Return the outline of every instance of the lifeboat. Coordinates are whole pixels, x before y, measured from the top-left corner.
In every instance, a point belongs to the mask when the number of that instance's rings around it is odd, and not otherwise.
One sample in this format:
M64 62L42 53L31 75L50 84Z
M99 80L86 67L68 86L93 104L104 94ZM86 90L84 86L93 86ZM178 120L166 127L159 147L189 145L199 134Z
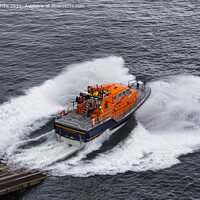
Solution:
M62 110L59 116L55 118L54 126L55 132L59 140L65 141L70 145L80 146L96 138L102 134L108 129L112 130L120 125L124 124L134 113L147 99L150 95L151 91L150 87L145 85L143 82L129 81L127 85L120 83L110 83L99 85L93 86L89 86L85 91L80 93L72 103L72 109L69 111Z

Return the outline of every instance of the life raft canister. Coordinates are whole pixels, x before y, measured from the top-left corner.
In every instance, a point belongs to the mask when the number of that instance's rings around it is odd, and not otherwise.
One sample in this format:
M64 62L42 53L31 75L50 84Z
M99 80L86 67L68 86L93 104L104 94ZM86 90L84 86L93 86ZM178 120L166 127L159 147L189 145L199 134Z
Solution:
M91 125L94 126L96 122L96 119L94 117L91 121Z
M62 118L65 114L65 110L62 110L60 114L60 115Z

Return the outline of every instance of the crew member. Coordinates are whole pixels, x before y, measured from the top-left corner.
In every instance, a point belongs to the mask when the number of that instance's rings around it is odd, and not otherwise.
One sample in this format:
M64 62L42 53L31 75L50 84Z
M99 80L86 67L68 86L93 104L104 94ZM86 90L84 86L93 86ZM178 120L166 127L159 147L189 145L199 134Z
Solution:
M79 102L81 104L83 104L85 101L85 97L83 96L81 96Z
M96 89L93 94L93 96L98 96L98 91Z
M137 81L137 89L139 89L139 83Z
M76 102L79 103L80 103L80 97L77 96L76 98Z
M99 122L101 122L103 111L101 105L98 110L98 118Z
M94 91L94 89L91 85L90 90L90 94L93 95Z
M91 87L89 85L88 87L88 93L92 92L91 91Z
M103 93L106 94L107 92L104 87L103 89Z

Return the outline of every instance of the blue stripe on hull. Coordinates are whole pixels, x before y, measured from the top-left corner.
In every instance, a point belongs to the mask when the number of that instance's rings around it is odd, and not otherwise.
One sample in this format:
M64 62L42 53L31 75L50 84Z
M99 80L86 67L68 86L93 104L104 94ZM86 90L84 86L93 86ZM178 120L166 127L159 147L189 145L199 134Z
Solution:
M127 121L132 115L132 114L130 115L124 119L117 123L115 120L111 119L108 121L101 124L90 131L87 133L86 131L83 135L83 131L82 133L79 133L79 130L70 131L71 130L73 130L69 127L63 126L62 127L59 125L55 123L54 127L55 127L56 134L57 134L66 138L73 140L80 141L80 138L83 142L87 142L92 140L93 139L94 139L100 135L105 131L108 129L112 130L112 129L116 128ZM59 126L56 126L57 125Z
M91 138L99 134L100 133L104 132L105 130L115 125L117 123L112 119L110 119L110 120L101 124L97 127L88 132L89 136L89 138Z
M109 129L112 130L116 128L126 122L132 117L134 113L130 114L129 116L117 123L115 124L117 125L115 125Z
M97 136L101 135L104 131L108 129L112 130L116 128L124 123L128 121L133 114L133 113L131 114L127 117L119 122L118 123L112 119L107 122L109 123L103 124L97 128L92 130L92 131L89 132L89 134L90 138L86 140L89 141L96 138Z

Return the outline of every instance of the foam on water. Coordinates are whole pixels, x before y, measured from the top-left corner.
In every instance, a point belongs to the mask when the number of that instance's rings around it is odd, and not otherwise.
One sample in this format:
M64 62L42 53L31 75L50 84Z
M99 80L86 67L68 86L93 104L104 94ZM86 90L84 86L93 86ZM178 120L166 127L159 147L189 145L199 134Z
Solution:
M45 167L61 160L63 160L80 149L79 147L69 147L66 143L62 143L56 140L55 136L54 131L49 132L41 136L40 136L33 139L29 139L19 142L11 147L7 150L7 154L10 160L9 162L13 162L18 164L18 166L25 167L33 169L34 168L39 168L44 169L44 166Z
M149 100L137 112L136 116L138 123L137 127L134 129L126 140L120 142L117 146L110 150L97 156L92 160L79 160L76 164L72 166L66 161L55 165L50 168L55 175L87 176L97 174L111 174L122 173L128 171L135 171L156 170L169 167L180 162L178 158L181 155L190 153L200 148L200 88L198 87L200 84L200 78L192 76L176 76L164 81L156 81L151 83L152 94Z
M156 170L169 167L180 162L178 156L192 152L200 148L200 78L193 76L176 76L163 80L151 82L152 94L146 103L137 111L136 116L138 123L135 129L131 132L127 138L108 151L98 154L92 159L87 159L87 155L100 148L105 140L107 140L112 133L108 131L101 136L87 144L82 150L76 147L69 147L65 144L57 141L53 131L32 139L31 134L49 121L57 113L63 108L67 108L67 102L75 97L78 93L89 85L93 85L108 82L126 82L134 77L128 73L128 69L124 67L124 62L122 58L118 57L109 57L79 64L69 66L59 75L53 79L47 81L40 86L32 88L26 91L26 95L14 98L0 106L0 149L1 155L4 153L13 161L24 167L35 168L41 168L51 170L52 174L62 176L66 175L81 176L87 176L97 174L111 174L122 173L128 171L133 171Z
M45 82L40 86L34 87L27 90L25 95L13 98L8 102L6 102L0 106L0 155L2 156L9 147L27 140L29 140L30 135L44 125L57 113L62 109L67 107L67 102L79 94L80 90L86 89L88 85L93 85L108 82L127 82L127 80L134 79L132 75L128 74L128 69L124 67L124 60L120 57L111 56L109 57L72 65L66 67L61 74L54 78Z
M86 144L83 147L69 146L64 142L57 141L55 136L54 131L52 131L41 136L37 137L33 139L28 139L17 143L11 147L7 151L7 155L10 159L9 163L17 163L18 166L25 167L31 169L45 169L49 170L53 165L53 169L56 163L62 163L62 161L67 162L69 166L73 166L81 160L85 158L88 154L98 149L102 146L103 142L107 140L113 132L107 130L104 134L100 136L96 139Z

